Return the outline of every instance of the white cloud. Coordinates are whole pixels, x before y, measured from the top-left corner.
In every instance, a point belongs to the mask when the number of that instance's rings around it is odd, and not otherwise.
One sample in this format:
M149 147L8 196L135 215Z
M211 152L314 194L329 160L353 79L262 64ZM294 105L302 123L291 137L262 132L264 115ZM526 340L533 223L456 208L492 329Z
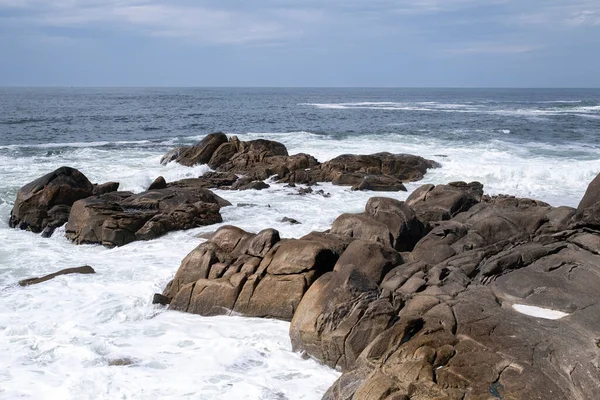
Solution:
M578 26L589 25L600 25L600 12L596 11L585 10L576 13L570 18L566 22L570 25Z
M528 53L534 51L539 48L535 46L525 45L501 44L478 44L480 45L469 46L461 48L451 49L444 50L446 53L457 54L515 54Z

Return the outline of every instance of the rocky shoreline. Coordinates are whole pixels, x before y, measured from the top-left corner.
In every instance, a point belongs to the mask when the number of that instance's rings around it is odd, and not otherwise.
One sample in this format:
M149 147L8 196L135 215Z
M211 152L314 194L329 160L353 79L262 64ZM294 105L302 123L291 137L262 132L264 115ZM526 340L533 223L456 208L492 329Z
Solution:
M539 201L508 196L487 196L480 183L453 182L445 185L422 185L403 202L383 197L370 198L363 213L339 215L328 231L311 233L299 239L284 239L272 228L254 234L232 226L223 226L184 258L173 279L155 300L174 310L209 316L238 314L291 321L290 334L293 348L344 372L325 395L323 399L591 399L599 396L600 367L600 174L589 186L578 208L554 207ZM66 222L66 236L76 243L97 243L109 246L125 245L133 240L150 240L170 231L222 222L219 210L229 202L213 194L208 188L247 188L269 178L290 185L330 182L358 189L402 190L401 183L421 179L426 170L438 165L416 156L382 153L366 156L341 156L322 164L307 154L289 156L281 143L262 140L243 142L219 133L209 135L196 146L175 149L163 157L163 162L175 161L184 165L207 164L215 171L202 177L169 183L159 179L144 193L118 192L114 182L95 186L77 170L64 167L21 188L11 215L10 226L48 234Z

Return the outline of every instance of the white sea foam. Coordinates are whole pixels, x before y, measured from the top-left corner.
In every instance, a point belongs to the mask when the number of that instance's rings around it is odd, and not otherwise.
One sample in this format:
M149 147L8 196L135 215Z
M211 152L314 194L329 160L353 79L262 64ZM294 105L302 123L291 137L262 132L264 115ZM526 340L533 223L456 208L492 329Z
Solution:
M527 108L503 108L499 109L492 106L486 106L479 104L473 104L468 102L462 103L416 102L350 102L348 103L301 103L300 106L310 106L322 109L331 109L346 110L357 109L399 111L447 112L450 113L473 113L492 114L508 116L518 116L538 118L548 116L555 116L569 114L579 116L598 115L600 112L600 106L558 107L554 107L534 108L535 104ZM573 104L581 103L581 101L568 102L566 101L554 101L550 102L540 102L550 104L556 103Z
M553 320L557 320L569 315L570 314L557 310L551 309L534 306L518 304L515 304L511 307L516 311L523 314L534 317Z
M20 186L62 165L77 167L94 182L119 181L123 190L142 191L160 174L169 181L201 175L209 169L205 166L189 168L175 164L159 165L160 152L149 147L104 148L100 146L75 148L58 154L25 157L0 156L0 354L0 398L54 399L59 398L88 399L141 398L318 399L339 374L311 360L303 360L289 348L288 323L239 317L207 318L159 310L150 304L152 294L161 290L175 272L182 258L201 241L194 235L215 230L219 225L172 233L151 242L138 242L116 249L107 249L97 246L75 246L67 241L60 230L49 240L28 232L8 229L7 222L12 203ZM366 154L382 151L416 154L439 161L443 167L428 173L422 182L407 184L409 192L423 183L441 183L458 180L480 180L488 193L507 193L537 198L558 205L576 205L589 182L600 169L598 149L593 147L568 149L531 143L518 145L497 141L475 144L452 144L428 137L403 136L395 134L339 140L308 132L254 133L239 136L243 141L260 137L282 141L291 153L306 152L324 161L344 153ZM273 183L270 188L262 191L215 191L235 204L222 210L225 224L233 224L255 232L270 226L278 229L283 237L299 237L313 230L325 230L341 212L360 212L370 196L383 195L405 200L407 193L352 192L347 188L325 184L315 187L331 194L330 199L317 195L297 196L292 188ZM97 275L63 276L42 284L25 288L13 286L18 280L84 264L93 265ZM135 365L109 368L108 361L116 358L131 358ZM585 155L578 158L557 157L553 153L571 150ZM303 224L293 226L280 221L285 216L299 220Z

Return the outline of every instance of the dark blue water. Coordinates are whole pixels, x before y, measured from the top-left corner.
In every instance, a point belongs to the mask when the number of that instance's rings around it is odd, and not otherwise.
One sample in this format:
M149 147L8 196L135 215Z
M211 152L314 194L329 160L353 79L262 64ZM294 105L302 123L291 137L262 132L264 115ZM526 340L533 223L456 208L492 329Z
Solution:
M52 143L115 142L147 140L157 143L174 137L185 143L188 137L219 130L234 134L253 132L279 133L305 131L341 140L350 140L356 136L394 134L410 137L434 137L440 140L474 142L497 140L519 143L530 142L575 144L597 149L600 143L600 90L596 89L352 89L309 89L155 88L0 88L0 146Z

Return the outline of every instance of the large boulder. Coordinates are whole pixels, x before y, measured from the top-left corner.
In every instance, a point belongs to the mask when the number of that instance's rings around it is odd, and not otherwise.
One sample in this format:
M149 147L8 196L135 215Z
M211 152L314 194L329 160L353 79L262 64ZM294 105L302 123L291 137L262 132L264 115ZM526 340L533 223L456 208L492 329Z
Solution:
M172 282L166 288L162 295L170 299L170 309L205 315L217 315L235 313L256 317L267 317L290 320L305 292L319 276L333 269L339 255L333 246L311 240L297 239L280 239L277 231L270 229L253 234L231 226L225 226L216 231L210 240L197 247L184 259Z
M136 240L149 240L174 230L187 229L222 222L222 218L219 212L220 208L230 204L205 188L191 186L183 186L152 190L138 194L127 192L115 192L79 200L72 207L66 227L66 237L78 244L88 243L104 245L110 247L124 245Z
M399 251L410 251L415 245L427 232L425 227L411 208L403 202L389 198L373 197L366 203L365 212L358 214L342 214L332 223L331 233L352 238L382 243Z
M407 198L406 203L414 209L422 222L426 225L433 222L450 219L461 212L466 211L474 205L480 202L483 194L483 186L478 182L464 183L466 182L455 182L444 185L439 185L435 186L430 184L424 185L418 188Z
M33 181L24 186L18 191L16 200L10 216L9 226L28 230L38 233L46 230L45 234L49 236L55 228L64 224L67 221L71 205L77 200L92 196L95 187L80 171L69 167L62 167Z

